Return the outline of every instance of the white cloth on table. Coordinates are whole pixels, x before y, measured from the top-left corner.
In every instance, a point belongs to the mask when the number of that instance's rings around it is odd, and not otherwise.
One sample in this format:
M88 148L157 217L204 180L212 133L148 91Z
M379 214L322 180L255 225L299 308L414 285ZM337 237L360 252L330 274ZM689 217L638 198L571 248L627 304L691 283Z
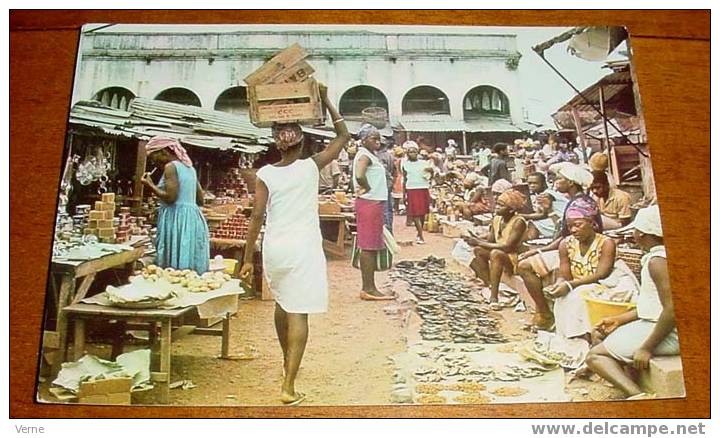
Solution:
M263 241L263 266L268 285L276 302L288 313L322 313L328 310L328 288L326 258L323 251L319 220L317 184L319 172L316 164L312 158L296 161L286 167L266 166L257 171L257 177L265 183L269 192L267 211L266 229Z
M160 288L163 284L175 291L176 296L165 301L159 302L157 306L158 309L173 309L194 306L201 306L205 303L227 297L232 297L244 293L244 289L240 284L240 280L236 279L232 279L224 284L218 289L200 293L189 292L187 288L179 286L178 284L170 284L161 279L157 283ZM104 306L115 306L117 304L108 299L108 293L104 292L81 300L82 303L103 305ZM118 287L118 289L129 288L133 287L138 282L147 284L149 282L139 277L132 279L130 284Z

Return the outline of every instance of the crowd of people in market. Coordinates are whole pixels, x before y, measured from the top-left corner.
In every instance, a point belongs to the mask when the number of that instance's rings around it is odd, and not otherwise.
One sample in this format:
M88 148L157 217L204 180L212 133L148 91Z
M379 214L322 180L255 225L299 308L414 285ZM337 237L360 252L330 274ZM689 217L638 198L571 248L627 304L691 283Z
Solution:
M327 311L328 292L327 277L317 212L318 195L343 190L353 193L357 229L355 245L362 279L361 300L383 301L396 299L394 293L377 289L374 274L381 268L396 214L405 216L405 225L416 231L415 245L424 245L429 220L440 221L448 226L468 224L452 253L471 268L478 282L487 287L489 308L499 310L504 306L500 299L501 283L511 286L534 312L529 329L551 331L564 338L582 340L588 344L587 366L622 389L630 398L647 396L625 372L624 365L634 363L637 368L646 368L652 355L679 353L658 206L639 209L633 221L632 196L612 184L606 153L575 147L551 134L544 145L539 140L520 139L511 144L474 142L468 155L460 156L457 142L451 138L443 148L433 147L423 136L397 144L370 124L363 124L354 139L323 91L337 135L326 147L318 143L304 160L303 133L298 124L275 125L272 132L282 160L258 170L253 211L246 246L253 249L263 223L266 229L262 242L263 270L276 302L275 322L283 355L284 380L281 399L284 404L297 404L305 398L293 387L308 336L308 314ZM164 179L158 188L148 177L146 183L164 203L158 254L159 265L205 265L208 251L194 235L207 232L195 205L203 193L178 142L155 140L148 143L148 155L164 169ZM618 254L618 237L607 232L633 230L636 244L645 251L639 280ZM632 311L591 324L585 301L588 296L612 302L638 302ZM253 251L246 251L240 277L253 277Z
M422 245L429 216L433 215L450 226L463 220L471 223L455 246L467 256L458 258L471 268L479 282L489 288L488 303L495 311L502 308L499 296L501 282L515 289L534 311L529 330L553 331L556 336L584 341L591 349L586 362L588 367L618 386L630 397L640 398L648 396L625 373L624 365L631 364L640 369L648 367L649 358L655 355L671 355L679 353L659 212L656 205L640 208L633 223L632 196L611 183L607 153L577 146L550 135L545 144L533 139L518 139L512 144L498 143L490 146L480 142L473 144L469 155L459 157L457 143L450 138L444 148L434 148L422 137L397 145L382 136L372 125L366 124L359 130L356 141L342 152L349 165L347 175L338 170L338 181L348 181L348 189L356 194L358 245L367 256L366 264L361 262L363 285L361 298L368 300L392 300L394 295L377 290L374 280L377 252L384 250L383 229L392 230L393 213L405 213L406 225L416 230L415 244ZM591 324L586 304L588 298L621 303L637 302L637 308L622 315L602 319L599 323ZM644 251L639 278L618 254L618 244L632 232L636 246Z

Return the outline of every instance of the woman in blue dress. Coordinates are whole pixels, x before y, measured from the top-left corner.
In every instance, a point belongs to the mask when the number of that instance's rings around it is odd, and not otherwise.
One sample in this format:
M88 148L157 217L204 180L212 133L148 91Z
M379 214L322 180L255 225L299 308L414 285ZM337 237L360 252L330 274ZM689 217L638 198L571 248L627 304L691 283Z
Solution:
M142 180L161 201L157 219L156 264L161 267L171 267L177 269L191 269L201 274L209 270L209 233L206 221L199 207L203 201L203 191L197 180L196 172L187 153L177 140L164 137L154 137L146 144L146 152L149 160L156 166L163 169L163 175L157 186L153 183L150 172L144 174Z

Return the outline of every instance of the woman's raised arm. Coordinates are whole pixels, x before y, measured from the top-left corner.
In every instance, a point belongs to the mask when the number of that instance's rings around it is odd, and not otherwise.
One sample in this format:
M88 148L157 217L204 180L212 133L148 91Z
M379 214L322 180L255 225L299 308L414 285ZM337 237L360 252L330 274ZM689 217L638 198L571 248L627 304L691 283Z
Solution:
M347 144L351 137L343 118L331 102L327 95L327 87L320 83L320 92L323 102L327 108L333 123L333 126L337 135L323 151L313 156L313 158L319 169L323 168L335 159L337 159L342 148Z

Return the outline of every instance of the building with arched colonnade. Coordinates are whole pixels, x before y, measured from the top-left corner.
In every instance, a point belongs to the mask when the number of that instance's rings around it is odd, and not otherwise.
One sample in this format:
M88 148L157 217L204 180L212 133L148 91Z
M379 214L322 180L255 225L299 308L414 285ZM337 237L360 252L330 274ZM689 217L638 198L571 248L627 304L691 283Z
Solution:
M275 53L296 42L308 50L310 63L316 70L314 77L328 85L332 97L347 120L359 122L364 108L377 107L387 110L390 124L406 139L422 135L440 147L451 137L461 145L477 139L492 141L503 134L516 136L525 128L518 72L520 54L517 50L516 35L509 33L484 33L483 28L455 33L449 28L443 32L402 28L395 32L347 28L340 30L262 30L214 31L212 25L188 32L168 32L161 26L145 27L122 31L113 25L99 28L88 25L84 28L73 102L94 99L116 108L127 109L135 96L247 115L248 107L243 78L260 66Z

